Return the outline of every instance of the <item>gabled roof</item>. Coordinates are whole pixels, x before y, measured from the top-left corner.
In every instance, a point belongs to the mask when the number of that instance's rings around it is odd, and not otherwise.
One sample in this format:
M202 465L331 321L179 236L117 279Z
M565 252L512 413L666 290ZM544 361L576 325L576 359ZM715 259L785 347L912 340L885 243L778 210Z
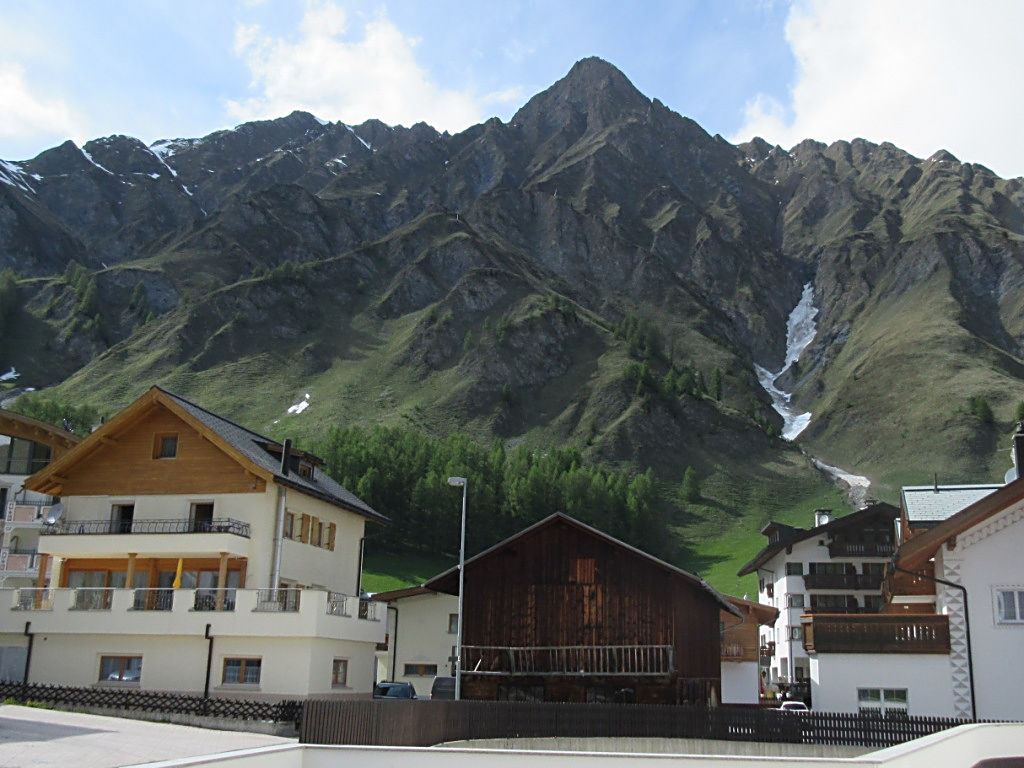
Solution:
M772 606L753 601L743 598L727 595L726 599L743 612L747 612L754 617L759 624L770 626L774 626L780 612L779 609Z
M724 609L741 618L742 614L727 598L716 590L700 577L668 563L561 512L557 512L539 521L508 538L466 560L467 566L513 544L517 541L537 531L558 523L567 524L585 533L600 539L640 557L661 568L672 575L679 576L703 590ZM457 564L427 581L423 587L429 590L457 594L442 587L442 582L458 572Z
M901 490L902 505L909 523L914 527L926 527L941 522L1004 486L997 484L980 484L978 485L938 485L904 486Z
M247 429L162 388L154 386L98 429L71 451L25 481L25 487L44 493L58 490L66 470L89 455L116 434L131 427L135 420L157 405L163 406L189 424L255 475L314 497L333 505L378 521L387 522L387 518L348 491L317 467L313 468L312 477L306 478L291 472L285 477L280 470L281 443ZM313 464L322 463L317 459Z
M761 529L761 533L769 537L777 532L778 538L770 542L750 561L741 568L737 575L742 576L752 573L769 561L778 553L802 541L827 533L832 533L863 522L867 519L879 515L883 515L893 521L899 516L899 509L884 502L876 502L868 506L844 516L831 520L827 523L810 529L803 529L772 521L767 524Z
M897 561L900 566L909 570L915 570L923 567L932 559L943 542L955 537L1003 511L1008 507L1024 499L1024 479L1017 479L986 495L943 521L928 529L909 538L897 551Z
M0 434L32 441L50 447L55 456L71 449L82 440L79 436L49 424L21 414L6 410L0 408Z

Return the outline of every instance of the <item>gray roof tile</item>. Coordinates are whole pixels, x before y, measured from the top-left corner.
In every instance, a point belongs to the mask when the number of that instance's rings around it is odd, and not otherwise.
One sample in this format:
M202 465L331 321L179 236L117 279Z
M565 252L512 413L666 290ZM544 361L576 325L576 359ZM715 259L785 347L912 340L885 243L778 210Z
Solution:
M904 508L911 523L937 523L945 520L1004 486L1000 484L983 484L985 485L915 486L904 486L901 490Z
M335 505L380 522L389 522L388 518L375 510L342 486L319 468L314 468L312 478L305 478L293 472L284 477L280 472L280 460L265 449L265 445L280 446L279 442L254 432L209 411L167 390L160 388L162 392L171 398L197 420L216 433L259 467L273 473L276 481Z

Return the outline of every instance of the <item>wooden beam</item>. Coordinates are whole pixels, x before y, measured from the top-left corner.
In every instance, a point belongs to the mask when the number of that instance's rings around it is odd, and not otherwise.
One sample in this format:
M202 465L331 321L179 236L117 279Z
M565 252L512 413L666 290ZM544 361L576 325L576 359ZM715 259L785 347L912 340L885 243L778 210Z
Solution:
M226 582L227 578L228 562L228 552L221 552L218 573L218 581L215 602L215 611L222 611L224 607Z

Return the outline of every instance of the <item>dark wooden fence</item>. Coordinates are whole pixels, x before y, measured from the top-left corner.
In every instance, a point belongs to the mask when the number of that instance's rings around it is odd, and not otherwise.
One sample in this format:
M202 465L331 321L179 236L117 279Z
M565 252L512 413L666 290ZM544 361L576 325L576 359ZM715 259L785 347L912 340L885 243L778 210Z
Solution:
M950 718L884 718L878 715L815 712L789 713L768 709L722 707L710 709L683 706L451 701L366 701L310 700L304 703L299 736L302 743L396 746L432 746L440 743L472 739L546 737L654 737L887 747L969 722Z
M0 682L0 702L37 703L56 707L102 708L127 712L136 711L277 722L282 723L297 722L302 710L302 702L294 700L272 702L246 699L205 698L169 692L32 684L26 685L10 682Z

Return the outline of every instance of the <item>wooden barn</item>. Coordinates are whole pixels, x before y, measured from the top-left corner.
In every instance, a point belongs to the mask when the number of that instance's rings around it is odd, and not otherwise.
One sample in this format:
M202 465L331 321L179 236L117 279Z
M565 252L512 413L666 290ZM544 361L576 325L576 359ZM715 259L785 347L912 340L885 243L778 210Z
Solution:
M700 578L641 551L559 512L466 561L463 655L463 697L469 699L591 702L620 701L644 703L717 703L721 701L720 640L720 610L742 618L739 610ZM458 595L457 566L425 583L426 589Z

